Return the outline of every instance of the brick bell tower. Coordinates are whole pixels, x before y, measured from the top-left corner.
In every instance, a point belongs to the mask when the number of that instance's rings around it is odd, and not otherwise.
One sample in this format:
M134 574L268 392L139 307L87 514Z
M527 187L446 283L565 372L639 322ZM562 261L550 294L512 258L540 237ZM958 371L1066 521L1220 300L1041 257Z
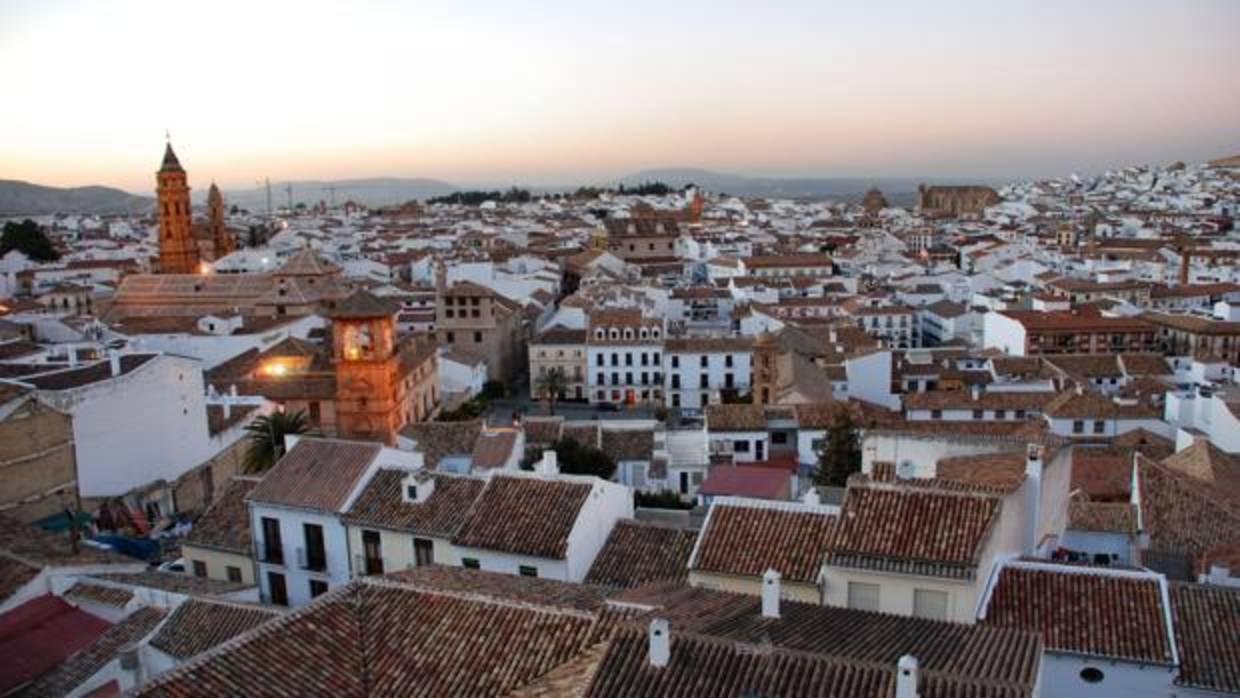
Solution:
M159 273L196 273L199 269L199 256L197 244L193 236L191 225L190 190L187 181L187 176L168 141L161 167L157 174L157 198L159 229Z
M212 238L213 246L213 259L217 260L233 252L235 248L235 241L226 227L223 196L213 181L208 191L207 204L207 226Z
M395 335L395 310L382 300L366 291L359 290L338 304L331 313L334 363L337 383L335 403L337 437L343 438L377 440L393 445L400 428L404 425L402 411L404 396L399 376L400 355Z

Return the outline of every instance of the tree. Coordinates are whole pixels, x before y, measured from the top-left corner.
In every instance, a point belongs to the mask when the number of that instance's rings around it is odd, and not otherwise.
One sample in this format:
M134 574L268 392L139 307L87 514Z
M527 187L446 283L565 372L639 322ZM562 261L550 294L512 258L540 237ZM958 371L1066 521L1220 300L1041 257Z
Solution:
M246 428L249 443L244 464L247 473L261 473L271 468L274 464L285 453L284 436L291 434L304 434L310 429L304 410L291 413L277 412L259 417L249 424Z
M568 388L568 378L561 367L553 367L537 379L536 387L540 395L548 401L549 413L554 415L555 406L560 397Z
M0 237L0 257L15 249L35 261L46 262L58 260L60 255L42 228L34 220L26 219L19 223L11 221L4 223L3 233Z
M615 473L617 466L615 460L602 450L582 444L574 439L561 439L552 445L552 450L556 451L558 469L563 473L581 475L593 475L605 480L610 480Z
M819 453L819 462L812 475L813 482L817 485L843 487L850 475L860 471L862 457L858 433L850 415L845 411L840 411L835 416L829 428L827 441Z

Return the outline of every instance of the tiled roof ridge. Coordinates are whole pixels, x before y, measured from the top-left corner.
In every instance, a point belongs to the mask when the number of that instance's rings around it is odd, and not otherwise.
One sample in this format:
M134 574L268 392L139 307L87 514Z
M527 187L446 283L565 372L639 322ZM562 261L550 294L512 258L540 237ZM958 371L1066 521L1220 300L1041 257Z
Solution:
M888 491L925 493L937 495L976 499L1003 499L1004 490L984 485L968 485L967 489L925 486L935 482L958 482L939 477L931 478L915 478L897 479L891 482L874 480L864 476L849 478L860 487L867 489ZM924 483L921 487L916 485Z
M499 595L493 595L483 592L441 588L432 585L380 577L363 577L358 580L361 584L379 588L399 590L503 607L545 613L564 615L584 620L597 620L600 613L556 605L519 600Z

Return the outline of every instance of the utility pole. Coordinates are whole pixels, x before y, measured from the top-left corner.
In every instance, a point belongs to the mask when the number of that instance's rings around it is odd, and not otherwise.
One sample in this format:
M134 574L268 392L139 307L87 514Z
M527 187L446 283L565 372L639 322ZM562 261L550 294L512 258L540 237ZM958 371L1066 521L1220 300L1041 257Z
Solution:
M270 178L265 178L266 199L267 215L269 219L272 217L272 199L270 182Z
M287 197L288 205L288 209L291 215L293 208L293 196L291 183L287 183L286 186Z

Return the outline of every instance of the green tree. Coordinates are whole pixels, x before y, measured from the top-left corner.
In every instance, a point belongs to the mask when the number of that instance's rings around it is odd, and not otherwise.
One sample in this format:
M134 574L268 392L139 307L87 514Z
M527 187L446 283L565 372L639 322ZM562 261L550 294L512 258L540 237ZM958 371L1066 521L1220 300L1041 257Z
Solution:
M561 367L553 367L537 379L536 388L540 396L548 401L549 413L554 415L555 406L560 397L568 388L568 378Z
M569 474L584 475L593 475L605 480L610 480L615 473L617 466L615 460L609 455L600 449L582 444L574 439L561 439L553 444L552 449L557 453L557 464L560 472Z
M0 257L15 249L35 261L47 262L59 259L60 255L42 228L34 220L26 219L19 223L11 221L5 223L0 241Z
M310 429L304 410L291 413L278 412L258 417L246 427L248 443L244 466L247 473L261 473L271 468L284 453L284 436L291 434L304 434Z
M827 441L819 452L819 462L812 475L812 480L816 485L841 487L846 485L849 475L860 471L862 457L859 438L857 429L850 415L845 411L841 411L836 414L828 430Z

